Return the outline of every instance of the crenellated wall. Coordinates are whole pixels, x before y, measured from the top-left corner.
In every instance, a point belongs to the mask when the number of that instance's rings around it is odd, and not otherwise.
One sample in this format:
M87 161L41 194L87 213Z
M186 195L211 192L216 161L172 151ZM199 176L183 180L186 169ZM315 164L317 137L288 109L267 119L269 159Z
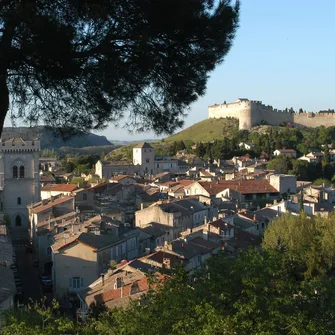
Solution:
M233 117L239 119L239 129L244 129L248 130L264 121L270 125L280 125L281 122L291 122L298 127L316 127L322 125L326 127L335 126L335 113L324 113L316 114L310 113L298 114L294 114L275 109L271 106L262 104L262 102L245 99L237 99L235 102L231 103L216 104L208 107L208 118L220 118Z

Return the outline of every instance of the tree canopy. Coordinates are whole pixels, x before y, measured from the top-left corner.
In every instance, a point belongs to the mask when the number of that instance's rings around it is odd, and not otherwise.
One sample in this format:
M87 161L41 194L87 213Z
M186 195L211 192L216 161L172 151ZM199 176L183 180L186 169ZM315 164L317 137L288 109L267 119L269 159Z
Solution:
M182 119L190 104L205 93L208 74L217 64L221 63L232 45L238 24L239 1L223 0L219 1L207 0L133 0L129 1L113 0L52 0L29 0L25 1L2 0L0 7L0 131L9 110L13 119L19 117L31 124L41 123L61 129L67 134L105 128L108 123L118 123L122 117L129 115L127 124L130 129L141 131L152 129L157 133L171 132L182 125Z

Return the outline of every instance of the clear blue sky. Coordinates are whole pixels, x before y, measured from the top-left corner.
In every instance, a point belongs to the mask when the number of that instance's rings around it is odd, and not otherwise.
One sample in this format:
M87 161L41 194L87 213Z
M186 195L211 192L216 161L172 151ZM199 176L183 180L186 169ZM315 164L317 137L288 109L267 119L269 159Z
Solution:
M240 97L261 101L276 108L281 109L292 107L296 110L300 108L309 111L318 111L322 109L335 108L335 28L334 24L335 10L335 0L241 0L241 6L240 27L237 32L234 44L222 65L218 66L210 75L207 87L207 93L195 103L191 107L189 114L185 119L185 128L207 118L207 106L225 101L231 102ZM155 138L152 133L130 135L127 130L110 127L99 134L104 135L109 139L122 140L135 140ZM162 134L159 138L166 137Z

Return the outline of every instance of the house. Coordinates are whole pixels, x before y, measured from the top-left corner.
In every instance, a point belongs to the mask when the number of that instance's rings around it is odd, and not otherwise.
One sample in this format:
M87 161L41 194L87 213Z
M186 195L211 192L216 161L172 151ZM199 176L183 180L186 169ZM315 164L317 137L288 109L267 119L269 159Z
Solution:
M0 314L8 309L10 309L14 308L14 299L16 292L16 287L14 279L14 275L11 269L0 263Z
M308 162L309 163L315 164L319 162L323 159L324 154L321 152L311 152L297 159L300 160L304 160Z
M199 172L199 176L202 181L213 181L217 179L217 177L215 173L213 172L211 172L207 169L208 170L202 169Z
M72 225L77 222L78 217L76 212L72 210L72 212L59 216L55 218L51 218L45 221L39 222L35 227L35 231L33 235L33 243L35 254L35 259L38 260L38 265L41 272L47 273L51 273L51 263L52 259L51 254L51 246L53 243L53 235L71 228Z
M30 237L32 241L35 241L36 228L41 222L45 222L55 217L64 215L75 211L75 198L72 196L59 196L57 197L53 197L49 199L43 199L42 201L34 203L28 206L27 205L29 215L30 229Z
M174 179L175 177L175 173L167 172L163 172L159 173L154 176L153 177L153 181L156 183L162 183L170 181Z
M164 281L165 276L157 272L152 274L151 279L148 278L147 273L133 266L131 264L139 261L132 261L121 266L115 270L109 270L106 274L102 274L99 278L92 283L85 289L77 293L80 301L80 307L77 311L83 321L85 320L87 315L90 311L90 306L100 304L104 304L109 309L125 307L133 300L139 300L144 294L148 292L150 288L154 288L156 285L155 281L160 282Z
M245 154L247 155L240 156L236 156L232 158L232 162L235 163L233 164L239 168L243 168L254 163L256 161L253 159L251 159L249 154Z
M141 260L155 267L162 268L169 270L175 265L182 264L186 272L191 272L202 266L207 259L219 253L222 249L221 244L207 240L199 236L188 236L184 239L179 239L175 240L170 243L165 243L164 247L158 247L155 253L142 258Z
M108 224L103 228L96 225L86 227L86 231L80 227L75 232L65 231L54 236L54 242L51 247L53 264L52 271L54 286L54 294L57 299L61 301L63 305L67 306L76 293L89 285L99 277L101 273L106 272L110 267L111 261L117 263L123 260L130 260L138 257L138 240L139 230L127 228L122 225L117 227Z
M152 222L140 228L139 247L139 251L140 255L148 252L148 250L151 252L155 250L156 247L163 246L167 242L171 242L173 235L173 228L156 222Z
M47 171L52 172L58 165L57 158L54 158L50 157L46 158L42 157L44 158L39 158L39 164L40 170L45 171Z
M41 187L42 187L49 184L55 184L56 182L56 180L52 174L40 174L40 181Z
M297 154L295 150L293 149L278 149L273 152L274 157L275 156L279 156L279 155L288 157L292 158L296 158Z
M310 200L314 202L321 203L327 202L332 204L335 203L335 189L330 187L320 186L311 185L304 188L304 199L305 197L305 200L307 195L310 199Z
M135 223L137 227L143 227L152 222L156 222L173 228L173 239L178 237L179 233L190 227L194 227L203 223L206 216L210 220L217 215L217 211L214 207L205 205L195 199L189 198L183 198L185 199L170 201L161 201L149 207L135 213Z
M135 193L136 185L134 184L111 183L107 182L103 182L91 188L91 191L93 191L94 199L99 202L107 202L123 203L128 201L131 199L135 200Z
M75 198L75 206L77 211L81 213L94 213L94 204L95 206L94 197L94 193L92 189L87 189L81 188L73 191L72 194Z
M77 184L47 184L41 188L41 200L50 198L54 196L63 195L69 196L74 191L79 188Z
M180 234L185 239L198 236L203 238L206 240L214 242L223 245L225 241L234 237L234 226L221 218L211 221L207 222L197 227L190 229L190 228Z
M243 149L244 150L253 150L254 148L254 144L251 142L240 142L239 144L239 148Z
M287 193L285 194L296 193L297 191L297 181L296 176L292 175L276 174L269 174L266 178L272 186L282 194Z
M186 192L186 195L203 195L209 197L213 199L218 198L225 200L229 199L237 200L240 202L254 201L259 199L276 198L279 196L279 190L274 187L268 180L263 179L259 180L233 180L213 182L203 182L199 181L192 184L185 188Z
M116 175L118 176L113 176L110 180L109 179L110 183L119 183L124 185L135 184L137 183L137 180L133 177L126 175Z

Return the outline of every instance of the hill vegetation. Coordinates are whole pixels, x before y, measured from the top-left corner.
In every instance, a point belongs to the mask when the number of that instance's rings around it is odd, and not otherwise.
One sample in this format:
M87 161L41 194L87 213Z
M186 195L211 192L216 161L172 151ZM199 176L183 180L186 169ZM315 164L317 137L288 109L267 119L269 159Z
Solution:
M61 137L51 130L41 126L36 127L5 127L1 135L2 140L6 140L15 137L21 137L25 140L37 140L37 139L41 141L41 149L53 149L57 150L62 147L81 148L95 146L110 146L113 144L108 141L106 137L90 133L86 135L74 136L66 140ZM108 152L108 148L104 151Z
M165 142L182 141L191 141L195 143L200 142L208 142L216 140L221 140L225 137L231 137L233 133L238 131L238 119L234 118L222 118L216 119L210 118L197 123L171 136L164 139Z

